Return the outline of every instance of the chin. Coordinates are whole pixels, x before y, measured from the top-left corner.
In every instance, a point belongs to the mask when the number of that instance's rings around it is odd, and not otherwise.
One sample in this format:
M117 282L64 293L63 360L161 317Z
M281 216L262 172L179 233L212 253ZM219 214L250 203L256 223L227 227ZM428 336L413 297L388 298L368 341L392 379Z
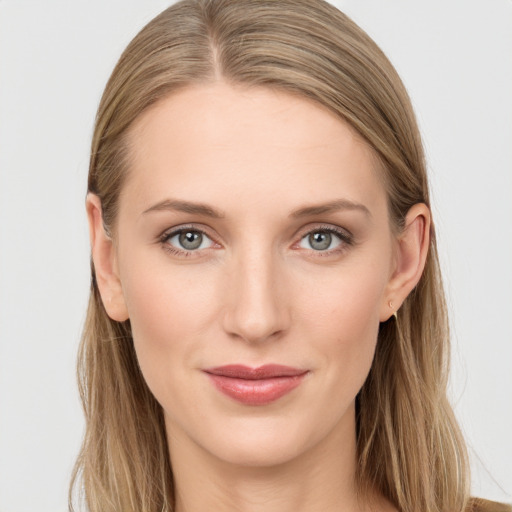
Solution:
M263 428L257 431L253 428L240 433L240 435L226 436L220 435L218 441L210 448L210 453L217 458L231 465L258 468L264 468L279 466L291 462L310 448L309 444L302 438L292 435L286 430L275 431Z
M336 419L327 413L323 421L319 421L316 414L294 413L290 409L286 415L282 413L275 415L269 411L266 415L262 411L245 417L235 416L220 418L218 422L214 421L206 421L200 431L190 432L192 443L208 453L219 461L236 466L260 468L274 467L290 463L298 458L307 457L307 454L319 447L337 431Z

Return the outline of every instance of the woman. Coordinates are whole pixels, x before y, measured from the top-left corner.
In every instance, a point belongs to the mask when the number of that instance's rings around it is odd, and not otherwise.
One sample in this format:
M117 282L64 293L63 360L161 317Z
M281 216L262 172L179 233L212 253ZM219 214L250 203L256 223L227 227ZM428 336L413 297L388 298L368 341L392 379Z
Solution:
M74 477L80 475L90 511L215 510L345 510L458 511L485 506L470 498L466 451L446 395L448 332L421 142L409 99L394 69L370 38L334 7L319 1L185 1L161 13L129 44L108 83L100 105L92 147L87 204L93 257L91 298L80 358L81 384L88 428Z

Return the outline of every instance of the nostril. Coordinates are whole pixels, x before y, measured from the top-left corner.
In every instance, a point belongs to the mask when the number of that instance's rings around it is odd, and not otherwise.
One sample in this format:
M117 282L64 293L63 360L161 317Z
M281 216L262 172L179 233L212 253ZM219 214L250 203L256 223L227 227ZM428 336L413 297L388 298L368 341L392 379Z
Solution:
M273 318L258 319L239 316L231 321L227 327L227 331L232 337L242 339L247 342L252 343L261 343L271 339L277 338L283 330L283 326L278 324L280 323L277 317Z

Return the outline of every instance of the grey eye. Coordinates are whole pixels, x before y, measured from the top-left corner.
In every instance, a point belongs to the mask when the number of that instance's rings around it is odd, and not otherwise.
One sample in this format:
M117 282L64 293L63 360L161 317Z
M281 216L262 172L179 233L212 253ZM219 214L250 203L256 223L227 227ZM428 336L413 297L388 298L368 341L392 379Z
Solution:
M325 250L331 245L332 236L330 233L322 232L317 232L309 235L308 240L311 247L315 250Z
M307 249L312 249L316 251L324 251L335 248L340 245L342 241L339 236L328 231L319 230L310 233L301 239L300 247Z
M194 251L200 249L204 249L212 246L213 244L212 240L206 235L199 230L185 229L169 236L165 242L179 250L186 251Z
M187 231L179 234L179 242L182 247L187 250L194 250L200 247L202 243L203 237L201 233L194 231Z

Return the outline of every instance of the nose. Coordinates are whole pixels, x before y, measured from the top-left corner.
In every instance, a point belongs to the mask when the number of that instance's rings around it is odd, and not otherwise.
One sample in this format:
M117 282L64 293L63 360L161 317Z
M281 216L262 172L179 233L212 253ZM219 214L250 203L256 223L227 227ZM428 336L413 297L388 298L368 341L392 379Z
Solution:
M250 343L261 343L271 339L276 339L288 329L290 319L288 302L286 298L286 288L283 281L283 277L271 255L259 253L244 257L242 255L230 268L228 288L226 292L226 307L224 315L224 329L230 336L238 338Z

